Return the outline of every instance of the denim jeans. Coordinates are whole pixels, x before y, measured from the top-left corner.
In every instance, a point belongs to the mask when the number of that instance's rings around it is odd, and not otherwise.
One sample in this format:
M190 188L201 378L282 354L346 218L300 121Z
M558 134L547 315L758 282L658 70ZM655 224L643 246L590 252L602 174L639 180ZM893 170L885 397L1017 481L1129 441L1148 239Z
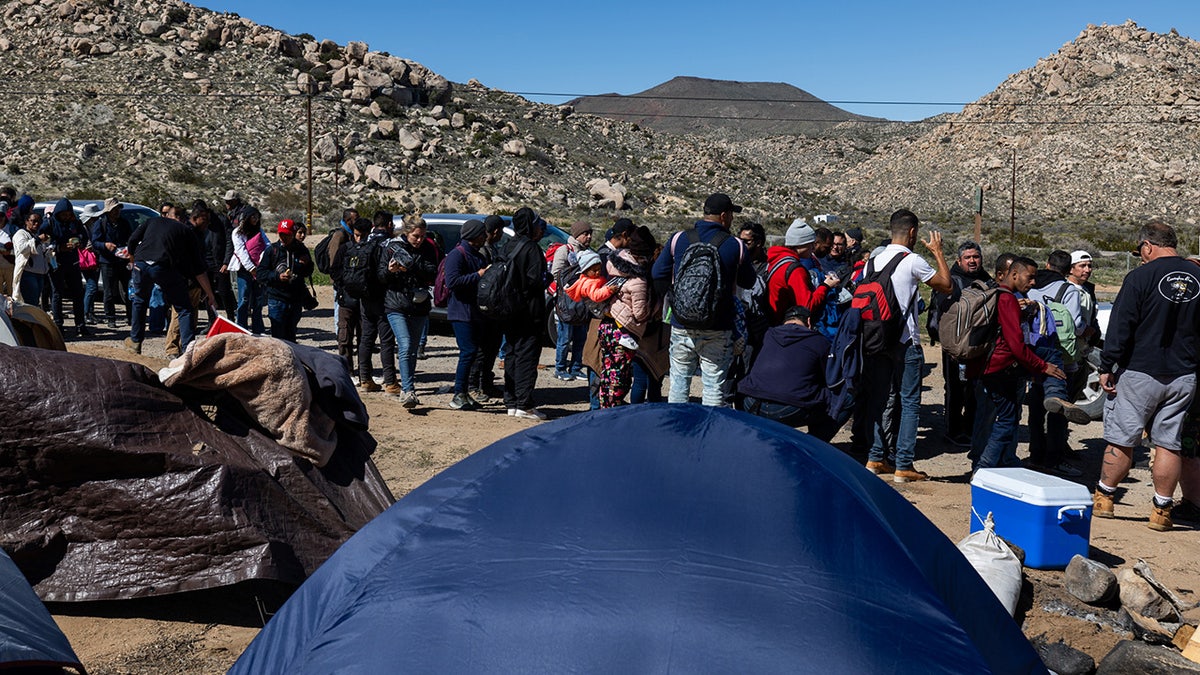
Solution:
M1062 414L1048 414L1043 405L1044 398L1054 397L1071 402L1068 380L1061 380L1043 374L1034 378L1031 384L1028 397L1030 442L1029 449L1031 463L1039 466L1052 468L1058 466L1064 459L1068 443L1068 422ZM1047 341L1043 345L1034 348L1035 353L1044 360L1065 369L1061 352L1053 341Z
M415 380L416 356L421 334L428 320L428 316L415 316L397 312L388 312L386 316L396 340L399 378L403 392L415 392Z
M94 314L94 298L99 288L99 269L93 269L83 273L84 285L84 296L83 301L85 313L85 318L91 318Z
M301 318L302 308L300 302L280 300L268 297L268 316L271 322L271 336L280 339L296 342L298 324Z
M977 391L980 395L975 423L975 433L969 455L973 471L980 468L1020 467L1016 452L1016 435L1026 382L1023 373L1010 369L1004 372L981 376Z
M480 353L481 327L479 323L468 321L452 321L451 324L459 352L459 356L455 374L454 389L455 394L468 394L468 380L475 361Z
M662 382L654 379L636 357L633 363L633 376L630 397L631 405L645 402L662 402L661 386Z
M588 324L578 325L572 325L556 320L557 335L556 346L555 375L577 375L583 372L582 362L584 346L587 339Z
M873 430L873 437L867 461L882 462L893 456L896 469L911 470L915 459L915 448L919 422L921 380L923 375L924 359L921 345L915 341L907 345L898 345L889 353L866 361L863 368L864 382L861 388L867 401L866 411ZM879 371L872 376L873 369Z
M132 275L131 284L133 296L133 317L130 333L131 341L140 342L144 340L144 327L148 307L155 283L161 288L165 303L177 311L181 337L181 349L185 349L194 337L193 323L192 319L193 311L188 293L186 280L177 272L162 265L151 265L143 262L135 263Z
M238 302L236 312L238 324L255 332L261 334L265 332L261 309L261 299L262 287L248 271L238 270L237 275Z
M709 406L719 407L724 405L725 382L732 357L732 330L706 330L672 327L671 339L669 351L671 380L668 401L672 403L688 403L691 379L699 366L703 390L702 403Z
M833 438L840 427L828 414L824 408L801 408L787 404L763 400L747 395L743 401L746 412L796 428L803 426L807 428L807 434L826 442Z
M23 303L38 306L46 279L46 275L26 271L22 274L19 286Z

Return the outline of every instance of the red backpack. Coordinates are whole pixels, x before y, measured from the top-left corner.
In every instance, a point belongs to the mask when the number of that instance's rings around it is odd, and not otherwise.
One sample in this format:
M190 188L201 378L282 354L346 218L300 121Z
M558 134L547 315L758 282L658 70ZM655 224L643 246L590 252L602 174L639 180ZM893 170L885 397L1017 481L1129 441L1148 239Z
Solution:
M901 327L903 312L895 293L892 278L899 264L909 253L903 252L894 256L882 270L874 271L874 260L868 261L861 280L855 289L850 307L859 310L861 319L860 330L861 355L869 356L885 353L900 343Z
M556 251L566 244L560 243L552 243L546 250L544 254L545 258L547 273L551 270ZM557 291L557 279L552 279L547 291L553 296Z

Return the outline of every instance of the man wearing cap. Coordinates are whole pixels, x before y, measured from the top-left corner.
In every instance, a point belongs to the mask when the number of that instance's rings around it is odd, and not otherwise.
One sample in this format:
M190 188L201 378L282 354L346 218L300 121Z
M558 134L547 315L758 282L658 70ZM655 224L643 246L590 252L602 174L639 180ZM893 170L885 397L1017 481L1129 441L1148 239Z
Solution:
M796 218L785 232L784 246L772 246L767 250L768 266L767 276L768 292L768 301L772 311L772 325L780 325L786 312L793 306L802 306L809 310L810 315L818 312L831 289L837 286L839 279L833 272L825 274L821 283L815 285L808 269L819 269L814 253L816 234L812 227L802 218Z
M155 283L161 288L165 302L179 312L181 346L184 350L194 337L192 317L193 312L187 289L188 280L194 279L201 288L210 307L215 307L215 298L208 278L202 245L192 226L165 217L156 217L144 221L130 236L128 247L133 260L131 279L133 314L130 335L125 341L126 348L135 353L141 354L146 316L151 294Z
M557 338L556 343L555 378L563 381L582 380L587 379L583 371L583 350L587 337L588 323L575 325L565 323L556 317ZM584 221L578 221L572 225L567 243L555 250L551 266L553 293L557 291L562 274L572 267L578 267L577 258L579 253L590 250L590 244L593 234L592 226Z
M740 239L729 232L735 215L743 210L724 193L713 193L704 202L702 219L696 222L692 230L676 232L666 244L652 267L651 275L658 292L664 296L674 290L674 281L685 253L694 240L716 247L720 266L722 287L714 289L716 300L711 325L707 327L687 327L671 310L670 371L671 383L668 401L674 403L687 403L692 376L700 369L703 390L702 403L711 406L723 406L727 375L732 357L732 334L734 326L734 286L751 289L755 281L754 267Z
M127 247L132 228L127 219L122 216L122 204L115 198L105 199L102 214L91 227L92 244L98 259L100 278L103 285L103 298L106 322L109 328L116 328L116 306L118 302L124 307L124 316L128 324L131 316L128 287L130 279L130 264Z
M1107 395L1104 418L1104 438L1108 443L1093 501L1093 516L1114 518L1115 494L1120 483L1126 478L1133 463L1133 450L1146 432L1156 445L1152 473L1154 494L1148 527L1162 532L1172 528L1171 509L1185 460L1196 457L1197 447L1182 447L1182 423L1194 395L1197 368L1200 362L1200 269L1177 254L1177 235L1171 226L1155 218L1139 229L1135 250L1143 264L1127 274L1114 301L1098 369L1101 386Z
M296 225L293 220L280 220L277 230L278 240L267 247L260 262L258 278L267 288L268 316L271 322L271 333L273 337L295 342L297 337L297 330L303 309L306 282L313 272L314 265L308 248L296 238Z
M1080 335L1083 345L1082 357L1086 357L1099 340L1099 328L1097 320L1098 312L1094 286L1089 280L1093 270L1093 260L1091 254L1084 250L1076 250L1071 253L1070 268L1066 276L1067 280L1079 290L1080 310L1085 328ZM1086 379L1086 369L1081 368L1080 371Z

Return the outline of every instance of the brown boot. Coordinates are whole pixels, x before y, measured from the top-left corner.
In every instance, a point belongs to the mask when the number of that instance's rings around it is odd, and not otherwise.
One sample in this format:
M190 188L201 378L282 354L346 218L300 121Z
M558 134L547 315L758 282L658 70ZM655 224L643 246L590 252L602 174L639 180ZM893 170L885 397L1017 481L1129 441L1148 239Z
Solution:
M1170 531L1173 527L1173 523L1171 519L1171 510L1172 506L1170 504L1165 507L1160 507L1152 503L1152 509L1147 526L1151 529L1158 531Z
M372 379L369 378L361 382L360 389L365 392L377 392L381 391L382 387Z
M894 483L902 483L923 481L928 479L928 474L924 472L916 470L915 467L910 469L896 469L893 476Z
M869 461L865 463L865 468L869 471L877 475L888 474L892 474L896 471L895 467L889 464L885 461L877 462Z
M1096 488L1093 495L1093 516L1101 518L1115 518L1114 507L1115 503L1114 496L1106 493Z

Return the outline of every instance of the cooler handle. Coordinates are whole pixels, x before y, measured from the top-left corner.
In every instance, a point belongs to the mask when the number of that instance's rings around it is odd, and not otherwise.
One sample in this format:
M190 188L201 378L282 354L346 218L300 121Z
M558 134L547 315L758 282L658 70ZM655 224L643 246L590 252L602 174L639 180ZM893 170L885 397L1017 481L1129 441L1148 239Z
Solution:
M1085 514L1087 509L1092 507L1091 503L1084 505L1067 505L1062 507L1058 510L1057 517L1058 521L1060 522L1064 520L1064 515L1069 512L1078 511L1080 518Z

